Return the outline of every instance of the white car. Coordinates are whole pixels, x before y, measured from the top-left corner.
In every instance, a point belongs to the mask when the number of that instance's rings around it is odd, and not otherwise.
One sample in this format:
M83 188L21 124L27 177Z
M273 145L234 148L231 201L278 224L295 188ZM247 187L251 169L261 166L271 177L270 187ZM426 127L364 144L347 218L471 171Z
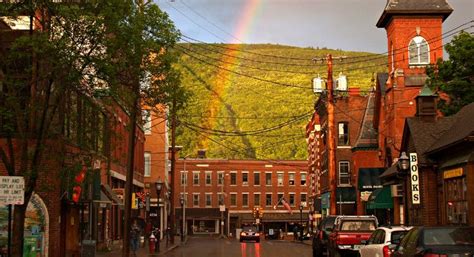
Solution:
M398 226L388 226L386 227L379 227L374 231L370 237L360 249L359 254L360 257L390 257L393 249L390 249L389 245L395 245L399 243L401 239L412 227Z

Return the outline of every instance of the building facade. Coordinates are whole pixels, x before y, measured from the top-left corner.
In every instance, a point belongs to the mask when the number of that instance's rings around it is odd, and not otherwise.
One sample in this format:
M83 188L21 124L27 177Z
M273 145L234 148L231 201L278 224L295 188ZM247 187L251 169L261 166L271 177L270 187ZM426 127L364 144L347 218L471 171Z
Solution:
M179 223L177 227L181 228L183 223L183 213L182 202L185 206L184 213L187 234L224 234L230 236L235 236L237 230L245 224L253 224L257 222L253 214L254 208L259 208L263 215L258 222L262 231L268 233L270 229L276 230L280 229L284 232L292 231L292 227L302 222L304 226L308 225L310 204L308 190L310 182L307 170L307 161L280 161L234 160L196 158L198 159L177 159L176 168L178 174L175 186L176 212ZM283 201L288 204L289 208L284 208ZM184 201L179 200L184 196Z

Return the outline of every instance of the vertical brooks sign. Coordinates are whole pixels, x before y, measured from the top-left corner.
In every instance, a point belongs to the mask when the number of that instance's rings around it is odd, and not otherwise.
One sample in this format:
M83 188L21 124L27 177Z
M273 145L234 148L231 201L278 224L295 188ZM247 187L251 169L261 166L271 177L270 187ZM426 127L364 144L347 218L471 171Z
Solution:
M418 163L417 154L415 153L410 153L410 178L411 182L412 202L414 204L420 204L420 193L419 180Z

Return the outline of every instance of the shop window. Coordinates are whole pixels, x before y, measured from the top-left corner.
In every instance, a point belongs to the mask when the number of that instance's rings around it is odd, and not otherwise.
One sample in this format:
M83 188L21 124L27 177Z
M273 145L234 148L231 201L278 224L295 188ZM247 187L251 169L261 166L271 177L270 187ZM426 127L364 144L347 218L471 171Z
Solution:
M467 224L468 205L467 200L467 184L466 177L462 177L458 178L446 180L445 181L446 200L447 216L448 223L453 224Z

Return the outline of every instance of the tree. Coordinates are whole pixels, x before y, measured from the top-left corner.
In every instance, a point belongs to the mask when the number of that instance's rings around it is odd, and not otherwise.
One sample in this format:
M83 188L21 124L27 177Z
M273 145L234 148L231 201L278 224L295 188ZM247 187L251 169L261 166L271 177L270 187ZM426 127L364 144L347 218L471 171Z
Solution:
M179 34L166 14L154 4L148 3L139 6L132 1L113 0L105 1L83 1L59 3L48 0L32 0L9 4L1 3L0 8L0 15L16 18L25 15L29 18L29 30L20 33L9 31L0 31L0 36L8 34L15 38L8 47L8 51L0 52L0 73L0 160L9 176L23 176L25 180L25 203L15 207L13 229L12 256L22 256L24 223L26 208L34 191L39 190L37 183L39 178L47 175L41 167L48 157L47 153L56 147L51 139L57 138L61 133L62 120L60 108L64 105L67 94L73 91L92 98L98 89L106 90L124 104L130 113L136 117L140 110L139 101L144 100L156 103L166 103L167 99L162 96L179 87L172 65L174 58L169 50L178 40ZM152 79L147 87L140 87L140 81L144 81L151 76L159 79ZM173 80L167 81L168 74L172 74ZM130 129L135 128L136 122L131 122ZM174 84L171 90L169 84Z
M450 43L445 46L446 50L449 55L449 59L445 61L440 59L435 66L431 66L426 70L429 78L429 84L432 89L447 95L447 97L441 97L438 106L442 113L448 116L456 113L464 106L474 102L474 37L471 33L461 32Z

